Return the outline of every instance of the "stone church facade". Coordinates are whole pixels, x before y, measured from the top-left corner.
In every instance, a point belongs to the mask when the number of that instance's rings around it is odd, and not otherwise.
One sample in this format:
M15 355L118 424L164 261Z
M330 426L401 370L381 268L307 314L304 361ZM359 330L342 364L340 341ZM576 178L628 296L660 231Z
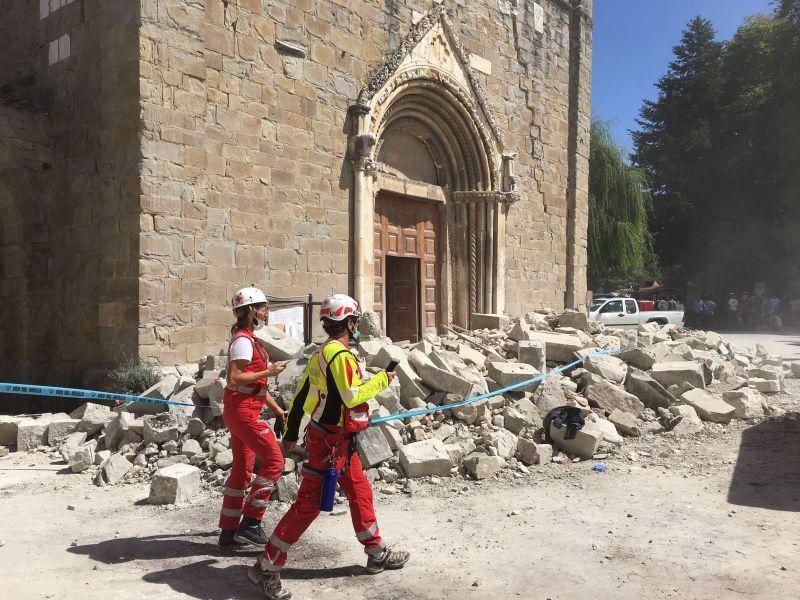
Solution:
M237 287L252 283L277 296L348 291L381 316L391 336L411 339L449 323L469 328L473 313L519 314L537 308L585 305L592 5L588 0L73 0L11 0L0 41L0 380L77 384L87 369L114 365L124 354L171 364L190 362L221 349L231 322L228 300ZM51 357L49 372L39 368L42 355Z

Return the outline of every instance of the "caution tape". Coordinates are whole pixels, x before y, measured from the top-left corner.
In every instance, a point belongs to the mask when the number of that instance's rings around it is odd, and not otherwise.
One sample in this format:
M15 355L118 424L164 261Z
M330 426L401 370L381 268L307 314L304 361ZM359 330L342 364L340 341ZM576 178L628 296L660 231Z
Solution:
M609 349L595 352L570 363L533 378L490 392L456 402L423 409L415 409L403 412L370 419L369 425L372 426L391 421L405 419L430 414L464 406L533 384L543 381L547 378L565 371L583 363L588 358L592 356L607 355L618 353L620 349Z
M142 402L180 406L203 407L207 409L208 405L198 405L193 403L177 402L132 395L81 389L31 385L16 383L8 383L0 382L0 394L13 394L54 397L83 400L102 401Z

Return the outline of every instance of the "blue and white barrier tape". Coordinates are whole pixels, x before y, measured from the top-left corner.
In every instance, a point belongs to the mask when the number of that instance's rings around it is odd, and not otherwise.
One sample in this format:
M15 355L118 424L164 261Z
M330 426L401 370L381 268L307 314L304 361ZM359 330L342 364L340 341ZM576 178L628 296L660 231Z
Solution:
M178 402L132 395L80 389L44 386L0 382L0 394L15 394L66 398L91 401L145 402L178 406L207 407L207 405L197 405L193 403Z

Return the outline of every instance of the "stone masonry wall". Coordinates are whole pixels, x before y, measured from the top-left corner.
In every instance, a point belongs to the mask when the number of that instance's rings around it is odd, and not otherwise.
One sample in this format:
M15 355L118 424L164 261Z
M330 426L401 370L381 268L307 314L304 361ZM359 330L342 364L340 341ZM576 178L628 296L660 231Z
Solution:
M35 233L35 242L48 248L42 256L26 258L39 282L38 287L28 284L29 328L26 338L33 365L48 357L48 369L30 368L26 378L34 383L77 384L88 368L114 365L123 354L136 355L138 315L139 185L137 162L140 156L138 106L138 39L139 3L128 0L29 0L15 3L4 17L0 49L3 65L0 93L32 105L47 113L52 137L50 167L45 176L50 193L14 199L17 204L31 203L24 210L35 212L36 218L22 217Z
M142 144L139 321L139 354L167 363L192 361L224 344L231 318L227 303L235 288L254 283L277 295L349 290L351 173L346 156L347 111L371 70L378 66L408 31L416 15L430 10L431 1L337 0L204 0L188 3L177 0L142 0L140 83L143 132ZM448 2L451 18L467 50L491 62L491 74L480 74L508 151L516 151L517 188L523 199L510 209L507 233L506 311L513 314L543 306L560 308L565 300L567 273L567 182L570 175L570 4L562 0L542 1L543 25L537 33L534 2L485 1ZM582 169L588 141L581 137L572 143L582 155L572 170L580 182L574 203L579 214L586 203ZM276 49L276 40L294 41L308 49L308 57L300 58ZM574 280L580 279L581 235L585 255L585 222L577 225ZM577 96L581 128L589 115L588 92ZM579 72L589 78L587 61Z

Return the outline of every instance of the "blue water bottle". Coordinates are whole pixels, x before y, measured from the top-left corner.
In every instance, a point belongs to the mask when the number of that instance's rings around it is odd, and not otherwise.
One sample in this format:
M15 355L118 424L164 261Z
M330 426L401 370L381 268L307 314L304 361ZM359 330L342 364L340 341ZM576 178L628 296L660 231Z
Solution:
M334 505L334 500L338 475L338 473L332 464L324 473L323 478L320 502L320 511L332 512Z

